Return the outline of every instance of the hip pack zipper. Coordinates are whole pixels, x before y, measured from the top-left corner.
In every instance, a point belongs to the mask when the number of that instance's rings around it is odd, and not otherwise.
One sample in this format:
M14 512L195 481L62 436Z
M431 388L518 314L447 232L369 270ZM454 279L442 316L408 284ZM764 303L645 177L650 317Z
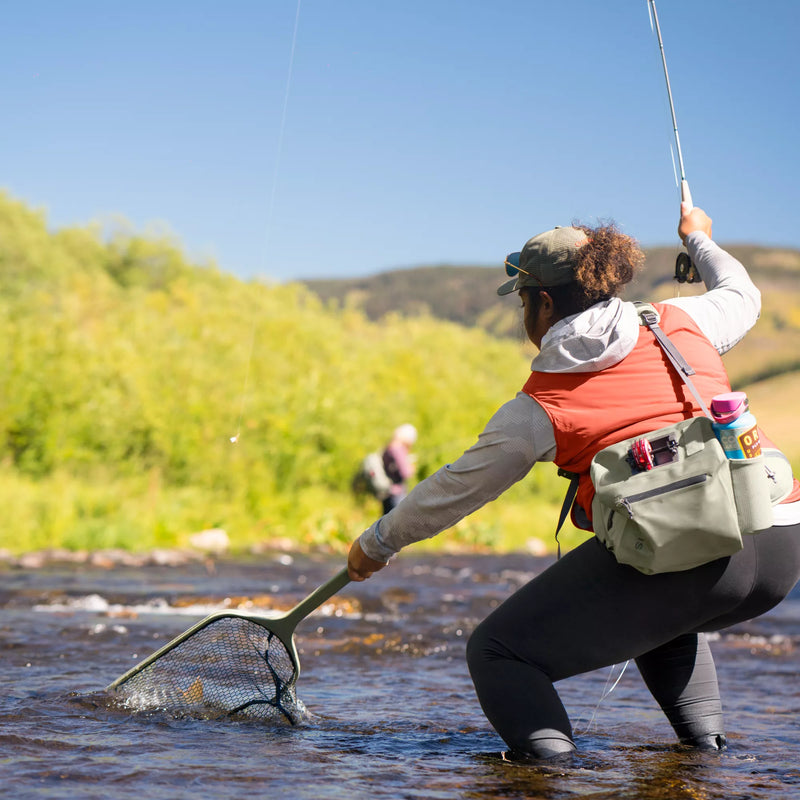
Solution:
M621 498L616 505L623 507L631 520L634 516L633 504L642 501L646 500L684 488L703 483L709 478L705 473L680 480L662 487L652 489L623 498Z

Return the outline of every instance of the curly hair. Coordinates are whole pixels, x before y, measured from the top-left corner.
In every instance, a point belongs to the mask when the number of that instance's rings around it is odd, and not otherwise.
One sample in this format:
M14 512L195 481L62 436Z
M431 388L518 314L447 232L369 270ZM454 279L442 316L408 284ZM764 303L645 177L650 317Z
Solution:
M588 236L588 242L581 247L579 252L574 281L561 286L544 287L550 295L560 316L565 317L585 310L596 303L617 296L623 286L631 281L644 262L644 254L635 239L620 232L615 223L609 222L593 228L576 222L572 226L582 231ZM538 292L534 288L531 292L533 304L538 308Z
M620 232L614 222L593 228L578 224L573 226L585 232L590 241L579 250L578 263L575 274L576 280L587 296L599 300L617 295L622 287L631 281L635 273L644 264L644 254L635 239Z

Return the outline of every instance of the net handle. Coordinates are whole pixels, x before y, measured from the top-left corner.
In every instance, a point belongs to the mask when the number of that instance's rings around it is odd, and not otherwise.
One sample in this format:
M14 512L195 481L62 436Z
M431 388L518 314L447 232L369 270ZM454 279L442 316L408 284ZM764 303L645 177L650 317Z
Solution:
M350 582L347 566L309 595L288 612L283 619L289 629L293 629L297 624L343 588Z

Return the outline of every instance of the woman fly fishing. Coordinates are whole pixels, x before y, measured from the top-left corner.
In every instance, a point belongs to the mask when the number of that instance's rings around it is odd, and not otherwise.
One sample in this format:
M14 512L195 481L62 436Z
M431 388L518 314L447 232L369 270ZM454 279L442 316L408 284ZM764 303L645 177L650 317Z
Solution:
M516 757L548 758L575 751L572 727L553 683L575 675L632 659L682 742L702 748L723 749L726 739L714 662L705 634L761 615L784 599L800 577L800 482L762 433L762 443L786 468L784 488L771 491L773 525L753 536L744 536L739 550L686 569L648 574L623 562L595 535L561 558L495 609L473 632L466 650L470 672L484 713ZM533 238L506 262L511 279L498 290L501 295L517 291L522 301L525 331L539 350L524 388L496 412L470 450L417 485L400 504L365 531L351 546L348 563L351 580L364 580L383 567L403 547L442 532L525 477L536 462L551 461L579 477L572 521L591 531L595 489L589 474L593 458L607 446L704 414L702 407L671 365L652 331L640 323L638 307L617 296L644 260L636 241L608 226L556 228ZM708 290L702 295L669 300L652 306L660 327L694 369L693 384L705 401L731 390L720 356L734 346L758 320L761 296L742 265L711 240L711 219L700 209L683 205L678 231ZM677 498L673 513L684 511Z

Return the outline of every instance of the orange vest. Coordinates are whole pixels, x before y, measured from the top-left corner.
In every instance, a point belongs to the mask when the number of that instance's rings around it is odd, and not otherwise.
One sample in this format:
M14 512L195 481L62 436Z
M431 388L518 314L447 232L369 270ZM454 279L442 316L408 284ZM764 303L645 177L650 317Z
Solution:
M543 407L550 419L555 432L556 449L555 464L580 476L576 500L590 521L594 489L589 476L590 463L595 454L607 446L628 438L646 434L684 419L704 414L692 394L669 361L652 333L645 326L640 326L638 341L629 355L615 365L601 371L578 373L556 373L532 372L523 389ZM708 401L716 394L730 391L730 384L719 354L689 315L679 308L668 304L654 304L660 315L660 326L695 370L692 380L701 396Z
M549 416L555 432L556 450L555 463L564 470L580 474L576 501L591 522L591 506L595 491L589 476L590 461L601 449L627 438L646 434L684 419L704 414L692 394L669 361L652 333L644 326L640 326L639 338L631 353L620 362L602 371L579 373L555 373L533 372L522 389L541 405ZM679 308L668 304L654 304L661 317L660 326L697 373L690 378L700 394L708 402L716 394L730 391L730 384L719 354L688 314ZM800 500L800 482L795 478L792 493L781 502L787 503ZM762 445L775 446L759 428Z

